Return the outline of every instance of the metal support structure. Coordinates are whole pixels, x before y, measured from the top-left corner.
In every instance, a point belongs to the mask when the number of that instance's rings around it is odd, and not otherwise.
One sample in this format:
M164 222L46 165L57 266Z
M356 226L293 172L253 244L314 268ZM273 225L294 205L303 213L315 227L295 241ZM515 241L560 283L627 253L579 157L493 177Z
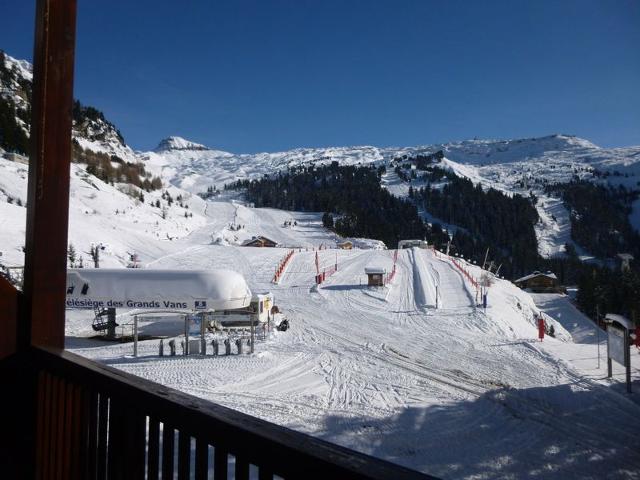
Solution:
M185 341L185 347L183 352L184 356L188 356L189 354L189 332L188 319L188 315L184 315L184 330L185 338L184 343Z
M107 309L107 318L108 322L107 337L111 339L116 339L116 308L111 307Z
M200 355L206 355L206 343L205 334L206 330L205 325L205 313L202 313L200 317Z
M138 357L138 317L136 314L133 319L134 325L134 332L133 336L134 346L134 357Z
M489 246L486 251L486 252L483 263L482 268L484 271L486 263L488 256L489 250Z
M250 353L253 354L254 352L255 332L255 319L251 317L250 342L251 342L250 349Z

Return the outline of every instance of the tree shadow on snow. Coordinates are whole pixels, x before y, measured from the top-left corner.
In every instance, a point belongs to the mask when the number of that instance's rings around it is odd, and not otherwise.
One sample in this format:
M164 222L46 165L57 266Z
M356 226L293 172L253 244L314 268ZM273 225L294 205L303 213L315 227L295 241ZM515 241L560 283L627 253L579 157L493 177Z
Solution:
M322 438L443 478L534 478L538 479L605 478L640 478L640 407L625 397L605 387L592 387L575 384L525 389L500 389L487 392L476 399L449 404L406 408L393 416L381 418L352 417L333 415L326 417Z

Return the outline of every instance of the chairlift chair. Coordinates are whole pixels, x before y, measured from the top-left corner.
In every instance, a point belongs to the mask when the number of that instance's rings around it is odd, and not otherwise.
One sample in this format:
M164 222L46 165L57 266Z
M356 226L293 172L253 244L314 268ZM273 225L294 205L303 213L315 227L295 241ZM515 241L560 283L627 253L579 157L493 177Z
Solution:
M92 325L93 330L97 332L104 331L108 329L112 326L116 327L119 325L114 322L114 325L111 324L108 317L108 309L100 307L94 307L94 319Z

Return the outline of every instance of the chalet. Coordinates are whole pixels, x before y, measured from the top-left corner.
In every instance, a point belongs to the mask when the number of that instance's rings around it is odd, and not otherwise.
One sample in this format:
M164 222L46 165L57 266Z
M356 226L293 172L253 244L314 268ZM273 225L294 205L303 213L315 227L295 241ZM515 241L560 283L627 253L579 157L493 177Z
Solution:
M409 240L400 240L398 243L398 249L406 249L414 247L421 248L428 248L428 243L424 240L415 239L411 239Z
M353 244L352 242L347 240L347 241L342 242L336 244L339 249L348 250L352 250L353 248Z
M277 242L274 241L266 237L262 236L258 236L253 238L244 242L243 242L242 246L249 247L269 247L273 248L278 246Z
M366 267L365 272L368 278L368 286L384 286L384 277L386 273L385 269L381 267Z
M35 28L30 159L25 248L24 288L21 292L0 276L0 381L3 386L3 407L0 411L0 469L3 478L62 478L66 479L179 478L207 479L212 469L216 479L289 478L427 479L432 477L263 420L104 365L65 350L65 321L67 230L69 199L75 36L76 0L56 0L35 2Z
M513 282L521 289L527 289L537 293L554 292L559 292L561 289L557 278L555 274L551 272L542 273L537 271L533 272L533 273L518 279Z

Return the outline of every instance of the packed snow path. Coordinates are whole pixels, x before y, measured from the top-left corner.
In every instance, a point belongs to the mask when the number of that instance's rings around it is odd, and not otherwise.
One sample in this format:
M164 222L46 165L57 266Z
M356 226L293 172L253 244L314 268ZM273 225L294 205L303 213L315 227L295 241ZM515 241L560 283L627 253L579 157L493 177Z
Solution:
M273 332L268 340L257 342L255 355L211 357L157 357L157 341L140 342L141 359L130 358L131 346L67 339L76 352L132 373L245 412L307 433L446 478L586 478L636 478L640 469L638 429L640 408L625 396L576 370L561 358L571 345L554 340L539 345L532 319L533 301L507 282L498 281L490 290L490 305L486 312L475 308L472 290L448 259L435 257L431 251L407 250L399 252L396 275L390 288L367 288L364 267L375 265L390 269L394 259L390 251L358 250L349 251L321 250L317 252L320 268L338 263L338 269L315 293L316 251L298 248L277 286L272 284L273 269L286 250L228 247L209 244L206 232L195 232L178 247L153 263L154 268L233 268L242 273L254 291L271 290L292 324L288 332ZM73 317L69 330L80 332L81 317ZM435 309L435 283L438 287L441 308Z

